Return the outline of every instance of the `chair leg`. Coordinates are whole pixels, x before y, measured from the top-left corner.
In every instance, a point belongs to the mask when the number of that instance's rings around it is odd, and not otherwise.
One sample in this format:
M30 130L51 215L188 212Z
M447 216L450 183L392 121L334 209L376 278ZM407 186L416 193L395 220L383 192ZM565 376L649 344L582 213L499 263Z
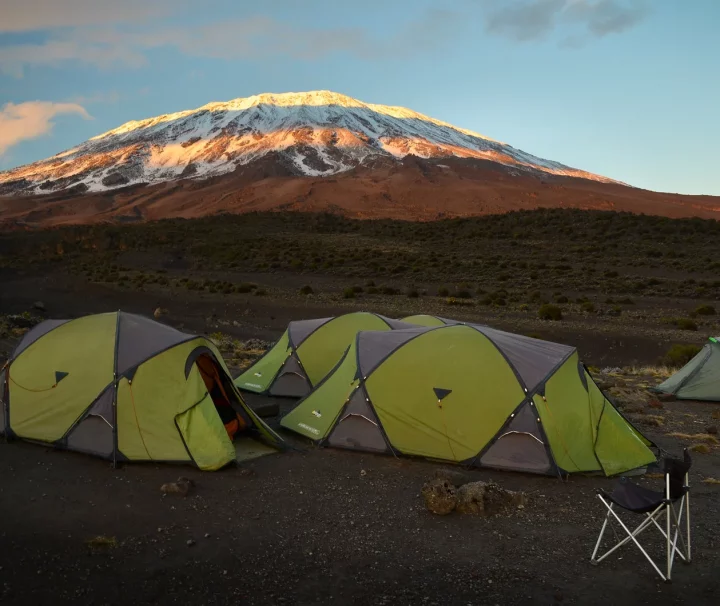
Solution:
M657 520L648 513L647 516L652 522L665 539L667 539L666 532L660 524L658 524ZM683 548L685 546L682 534L678 534L680 522L674 514L676 532L675 536L677 540L678 535L683 544ZM686 558L682 550L678 549L676 541L675 543L674 552L676 552L682 559L686 561Z
M598 563L595 558L600 546L607 526L609 521L610 515L609 510L602 525L601 531L592 554L591 559L591 563L596 564ZM608 507L612 508L612 504Z
M666 543L667 547L666 548L667 567L666 580L671 581L672 558L673 552L671 546L671 506L666 504L666 528L667 526Z
M638 548L659 575L666 582L667 578L650 556L637 540L636 536L651 526L651 520L646 518L635 531L631 531L622 520L615 512L612 508L612 505L608 505L602 496L598 495L601 500L608 510L608 514L613 516L629 536L626 538L595 561L595 563L598 563L628 541L633 541ZM661 505L653 514L654 515L660 511L662 507ZM606 518L602 533L604 531L608 520ZM599 545L599 540L594 553L595 554Z
M688 491L685 495L686 519L686 524L687 544L686 548L687 552L687 561L688 563L692 561L691 546L691 536L690 513L690 494ZM686 478L686 485L687 483L687 476Z

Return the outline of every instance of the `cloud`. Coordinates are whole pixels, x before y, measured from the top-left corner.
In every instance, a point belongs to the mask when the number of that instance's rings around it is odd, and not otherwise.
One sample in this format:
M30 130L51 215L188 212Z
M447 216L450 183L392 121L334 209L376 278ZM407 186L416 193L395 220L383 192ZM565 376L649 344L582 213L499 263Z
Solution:
M46 30L67 27L77 27L115 23L135 23L167 14L179 4L168 0L0 0L0 32L17 32Z
M50 133L54 125L52 119L59 114L76 114L86 119L92 119L84 107L76 103L58 103L39 101L32 101L18 104L8 103L0 109L0 156L6 152L9 148L24 140L36 138Z
M495 0L487 5L486 30L490 33L502 35L521 42L543 39L555 30L568 26L583 29L585 36L602 37L611 34L621 33L640 23L650 12L648 0L502 0L502 7L495 8L499 3ZM565 38L564 46L575 47L582 45L582 37L576 33Z
M42 65L56 66L71 61L102 68L118 66L139 67L147 64L147 52L158 48L173 48L185 55L230 60L266 59L279 56L305 60L315 60L332 54L343 53L365 60L383 60L407 56L430 50L452 38L467 22L459 14L449 11L433 10L387 38L375 38L365 29L358 27L344 27L323 29L302 27L265 16L256 16L243 19L233 19L194 27L129 28L107 27L78 28L57 32L43 43L0 47L0 72L19 77L27 67Z

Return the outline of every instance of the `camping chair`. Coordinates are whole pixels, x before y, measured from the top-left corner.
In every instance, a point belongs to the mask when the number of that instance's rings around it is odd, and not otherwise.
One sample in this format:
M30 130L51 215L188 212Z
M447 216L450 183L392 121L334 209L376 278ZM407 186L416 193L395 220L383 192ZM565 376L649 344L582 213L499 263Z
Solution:
M668 458L663 459L663 468L665 476L665 491L661 492L648 489L635 484L625 478L621 478L611 493L600 490L597 495L608 511L606 516L591 558L591 564L597 564L623 545L632 540L663 580L670 582L675 553L686 563L690 563L691 555L690 508L688 474L692 461L686 448L683 460ZM637 537L645 530L654 525L665 538L667 568L665 575L638 541ZM600 557L596 557L611 516L615 518L622 528L628 535ZM632 532L613 509L615 505L629 511L645 515L643 522ZM681 528L683 513L685 513L686 538L684 537ZM665 530L659 523L665 515ZM678 547L678 537L682 547ZM674 504L679 504L677 511Z

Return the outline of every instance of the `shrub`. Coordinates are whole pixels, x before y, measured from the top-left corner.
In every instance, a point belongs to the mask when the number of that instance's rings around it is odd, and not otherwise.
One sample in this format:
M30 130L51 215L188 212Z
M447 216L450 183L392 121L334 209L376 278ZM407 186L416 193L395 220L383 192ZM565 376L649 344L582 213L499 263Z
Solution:
M713 306L709 305L702 305L697 308L696 307L695 313L699 315L707 315L707 316L716 314L716 312Z
M567 303L568 303L569 300L568 297L567 297L563 295L560 295L555 297L555 302L560 304Z
M358 294L363 292L363 288L360 286L353 286L352 288L355 293Z
M698 326L693 320L685 318L680 318L676 320L676 325L679 329L683 330L696 331L698 330Z
M380 289L374 286L371 286L367 288L366 292L369 294L378 294L380 293Z
M587 313L594 313L595 311L595 307L593 303L589 301L586 301L581 304L581 310Z
M300 294L306 295L313 294L314 292L313 288L309 285L304 285L300 290Z
M241 293L248 293L253 291L253 290L258 287L254 284L250 283L242 283L236 287L236 292Z
M455 296L458 298L463 299L468 299L472 298L472 295L469 290L468 290L462 289L464 290L458 290Z
M451 306L472 306L473 302L468 300L464 300L453 297L450 297L445 300L445 304Z
M417 289L413 288L407 290L407 297L410 298L418 298L419 296Z
M343 294L343 298L347 299L351 299L356 297L356 292L354 288L353 287L349 287L344 289Z
M522 304L519 306L519 310L522 311L528 311L529 309L529 305L527 304Z
M543 320L547 320L558 321L562 320L562 312L561 308L556 305L549 304L545 304L540 307L538 313L538 317Z
M681 367L688 363L692 358L700 352L701 348L695 345L689 344L674 344L667 352L662 359L663 364L670 367Z
M693 320L686 318L674 318L662 318L662 323L672 325L682 330L698 331L697 324Z
M449 294L449 289L445 287L442 287L438 289L437 294L438 296L443 297L447 297Z
M256 289L254 293L254 296L263 296L267 295L267 291L264 289Z
M397 295L399 294L399 290L395 288L386 286L381 288L381 293L385 295L389 295L392 296Z

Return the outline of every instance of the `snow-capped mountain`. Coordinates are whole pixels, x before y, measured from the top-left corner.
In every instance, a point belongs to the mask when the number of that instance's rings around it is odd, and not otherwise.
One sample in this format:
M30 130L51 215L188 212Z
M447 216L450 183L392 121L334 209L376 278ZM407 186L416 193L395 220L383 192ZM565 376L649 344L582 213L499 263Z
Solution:
M324 177L380 162L398 162L409 154L423 158L455 157L488 160L521 172L540 172L606 182L612 180L537 157L481 135L400 107L367 104L347 96L327 91L301 93L263 94L222 103L210 103L200 108L127 123L48 159L0 173L0 194L42 194L71 189L77 193L109 190L134 184L151 184L180 179L202 179L231 172L273 153L293 176Z

